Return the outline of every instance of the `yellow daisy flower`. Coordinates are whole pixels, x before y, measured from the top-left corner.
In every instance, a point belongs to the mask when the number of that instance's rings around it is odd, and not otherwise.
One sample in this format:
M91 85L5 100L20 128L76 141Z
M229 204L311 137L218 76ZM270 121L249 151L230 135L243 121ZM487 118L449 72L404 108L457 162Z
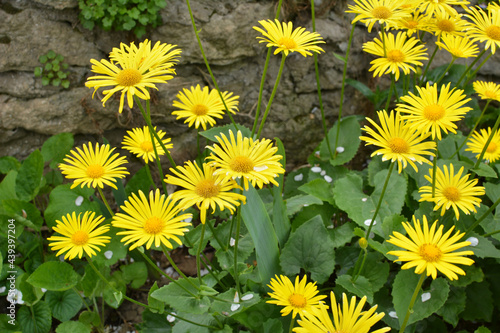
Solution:
M323 333L337 332L354 333L382 333L390 331L390 327L385 327L374 331L370 331L371 327L384 317L385 313L375 313L378 306L376 305L366 311L362 311L368 297L364 296L356 306L356 296L352 296L350 304L345 293L342 296L342 306L336 302L335 294L331 291L330 295L332 315L333 315L333 323L327 307L322 300L318 306L311 308L311 312L304 312L300 313L300 320L297 321L300 327L295 327L292 332L301 333L308 333L312 332Z
M97 142L94 149L91 142L83 145L83 151L78 147L70 152L59 166L58 166L62 173L69 179L75 179L71 189L81 184L82 189L86 185L95 188L97 187L102 188L107 185L117 189L115 183L118 178L123 178L130 173L123 167L119 166L128 162L124 157L119 157L118 153L111 155L115 148L111 149L109 145L100 145Z
M491 53L494 54L497 46L500 46L500 10L489 10L485 11L479 7L470 7L467 16L472 22L472 23L468 32L469 38L475 41L486 42L485 47L486 50L491 48Z
M233 192L233 189L241 189L233 179L223 183L223 175L214 175L215 169L211 166L205 163L202 166L203 170L195 163L188 161L185 167L181 166L176 169L171 168L170 170L174 175L167 175L165 182L170 184L179 186L184 189L174 192L171 196L172 200L179 201L178 205L186 209L196 204L201 214L201 222L204 224L206 220L206 212L210 207L214 213L217 205L218 205L221 211L228 208L231 213L234 213L235 207L240 205L240 201L245 203L246 196Z
M144 126L143 128L135 128L131 131L127 131L128 136L125 136L122 144L122 148L127 150L134 154L139 158L143 158L146 163L155 159L154 148L151 139L150 131L148 126ZM163 139L166 133L161 130L157 131L158 136L161 140L167 149L173 148L170 138ZM165 152L161 146L161 145L155 138L155 146L159 157L165 154ZM154 129L156 132L156 127Z
M426 133L431 131L433 140L436 136L441 141L441 129L446 133L449 131L456 133L457 126L453 123L459 121L472 108L464 106L470 100L461 89L450 89L450 83L441 86L441 91L438 93L437 85L430 86L428 82L425 88L416 87L419 97L411 92L406 96L401 97L401 100L408 104L397 104L397 111L403 114L402 118L411 122L413 127L421 133Z
M466 0L438 0L440 1L432 0L422 0L420 4L419 8L421 12L425 12L426 15L431 16L439 14L446 14L454 16L458 14L457 10L452 6L457 5L461 5L464 9L470 3Z
M417 72L413 66L422 66L421 60L427 60L428 58L423 45L417 45L420 41L413 37L408 40L405 32L399 32L396 37L391 33L384 33L384 38L379 39L375 38L374 40L363 44L363 51L379 57L369 63L373 65L368 71L374 71L374 77L390 73L395 74L395 79L398 80L400 75L400 68L406 75L410 74L410 71ZM385 50L384 48L385 41Z
M286 57L290 52L297 52L304 56L312 56L311 52L320 53L325 51L316 44L325 43L319 33L306 31L305 28L301 27L294 29L291 21L287 23L283 22L268 20L262 20L258 22L263 26L265 30L255 26L253 28L262 34L265 37L257 37L257 39L261 39L258 43L267 43L266 47L277 47L273 54L276 54L282 51Z
M473 84L474 91L478 94L481 99L492 100L500 101L500 85L497 84L493 82L475 81Z
M213 161L209 164L216 168L214 175L223 175L222 183L232 179L243 178L245 189L248 189L248 183L251 182L253 187L256 185L261 188L266 184L271 183L277 186L279 185L274 178L285 172L280 162L277 162L282 159L282 155L276 155L277 148L272 146L271 140L265 139L255 141L251 138L243 137L242 132L238 130L236 140L231 129L228 138L223 134L215 137L220 145L208 146L211 152L207 159Z
M110 53L111 63L103 58L100 62L94 59L90 60L93 65L92 71L100 75L89 77L85 85L90 88L94 88L94 94L100 87L110 87L102 92L106 96L102 99L103 107L108 99L116 92L121 92L119 111L121 113L123 109L125 94L127 97L128 107L133 108L133 96L135 95L144 100L151 99L147 88L153 88L157 89L155 84L160 83L164 83L173 78L174 70L170 68L177 61L181 50L172 50L175 46L166 44L160 45L150 49L150 42L146 40L137 47L132 43L130 48L123 44L120 49L116 49Z
M95 217L95 212L86 211L82 218L80 213L77 217L75 212L62 217L62 221L56 220L56 226L53 227L53 230L63 236L52 236L47 239L52 251L57 251L57 256L67 251L64 258L71 260L77 256L81 259L84 251L90 257L96 255L95 250L100 251L100 246L105 246L105 244L110 242L111 237L102 235L109 231L109 225L98 226L104 221L104 217L100 216Z
M419 189L419 193L422 193L420 201L429 201L435 203L434 210L438 210L441 206L441 216L444 215L445 211L452 207L455 213L457 221L459 218L459 209L463 211L467 216L471 211L476 212L475 206L480 206L481 199L477 197L486 194L483 186L474 186L478 183L478 179L469 180L469 174L462 176L463 166L456 175L452 163L449 169L444 165L442 170L438 167L436 171L435 194L434 199L432 196L432 186L423 186ZM429 175L424 177L432 184L432 168Z
M490 127L487 129L481 129L479 134L476 130L473 134L471 139L467 144L468 148L466 150L475 154L478 159L488 139L491 135L492 130ZM491 163L493 163L500 158L500 130L497 130L485 151L483 158Z
M417 9L410 15L412 16L405 17L397 21L397 27L395 28L405 30L408 37L411 37L414 33L418 33L420 31L429 31L430 22L429 18L421 13Z
M454 264L471 265L474 263L473 259L462 257L468 255L475 255L471 250L465 251L453 252L459 249L470 245L469 241L458 242L465 234L458 231L450 237L454 227L453 225L443 236L443 225L440 226L436 232L437 222L436 220L430 229L425 214L423 217L423 227L421 226L420 221L413 216L413 228L408 222L404 222L403 226L407 233L409 238L400 233L395 231L387 242L393 244L406 250L391 251L387 253L399 257L394 261L407 262L400 268L409 269L415 266L415 273L419 274L426 272L427 277L431 275L435 280L438 271L442 273L451 280L458 280L457 274L465 275L465 272Z
M382 154L382 160L398 161L398 168L399 172L409 164L418 172L415 162L421 164L423 163L432 164L428 159L422 156L429 155L434 156L433 149L434 151L436 143L432 141L422 142L431 135L429 133L421 135L402 120L399 113L394 114L392 111L389 116L385 110L377 112L380 124L380 126L375 123L372 119L368 118L367 119L375 129L366 126L362 129L372 137L361 136L360 139L366 141L366 145L374 145L381 148L373 152L371 156Z
M317 305L320 300L325 298L327 296L321 295L317 295L318 293L316 282L311 282L307 283L307 277L305 276L299 281L298 275L295 280L295 284L293 284L289 278L283 275L278 276L276 275L270 282L268 286L273 292L268 293L271 298L272 299L265 302L285 307L281 311L282 316L286 316L292 311L292 317L295 318L297 314L311 311Z
M451 15L447 13L443 13L439 12L430 22L429 31L433 32L438 37L438 41L442 36L450 35L457 36L465 36L466 32L465 31L469 28L470 24L466 21L461 18L461 15L457 14Z
M172 112L173 115L177 116L177 119L185 118L187 119L183 122L188 124L190 128L194 123L196 130L201 125L205 131L207 123L213 126L217 123L214 118L222 119L225 112L225 108L217 90L213 89L209 91L208 87L200 88L200 84L188 90L184 88L183 92L179 92L175 97L180 101L174 100L173 106L179 109ZM233 94L227 91L222 93L224 101L229 111L234 114L237 110L239 96L232 96Z
M154 247L158 247L163 244L168 248L173 248L170 239L176 242L181 246L182 244L178 236L183 236L188 230L187 226L190 225L185 220L192 217L192 214L186 214L178 215L180 208L171 198L167 197L158 190L149 192L149 200L141 190L138 197L134 192L119 209L124 213L119 212L113 217L112 226L119 228L126 229L126 231L120 231L116 235L126 235L120 240L126 244L133 243L128 250L132 250L144 244L148 250L154 242Z
M477 57L477 53L479 52L478 48L469 38L465 37L449 35L443 35L440 40L435 43L440 47L444 49L450 53L454 58L462 58Z
M358 14L352 22L353 25L356 21L360 21L367 26L370 33L375 23L384 24L387 28L396 27L398 21L410 16L411 11L411 7L405 6L407 2L399 0L354 0L356 6L348 5L349 10L345 11L348 13Z

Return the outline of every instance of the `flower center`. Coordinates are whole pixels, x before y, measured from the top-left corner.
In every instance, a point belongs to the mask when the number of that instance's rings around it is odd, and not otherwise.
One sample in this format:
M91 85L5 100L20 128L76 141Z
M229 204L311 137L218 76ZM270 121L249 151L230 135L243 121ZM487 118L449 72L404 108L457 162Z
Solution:
M192 113L196 115L197 116L203 116L207 114L209 109L208 108L206 105L201 104L197 104L192 107Z
M231 162L229 164L230 169L231 169L236 172L245 173L247 173L253 170L254 165L253 163L248 157L244 156L238 156L234 158L233 158Z
M484 93L485 96L489 99L496 99L497 97L497 93L494 91L490 90L486 90Z
M116 76L116 80L119 85L124 86L133 86L140 82L142 78L142 76L140 72L136 69L124 69Z
M461 49L455 48L450 48L449 51L453 56L458 57L462 57L463 55L463 53Z
M288 300L291 305L296 308L303 308L307 305L307 301L305 297L302 295L293 293L289 298Z
M93 179L97 179L103 176L105 172L104 168L100 165L96 164L92 165L89 165L87 168L86 172L88 177Z
M384 6L378 6L380 7L373 8L371 12L374 18L381 20L388 19L392 14L391 10Z
M408 143L404 139L397 137L390 139L388 142L389 147L392 151L394 153L401 154L408 153L409 151L409 147Z
M486 35L490 38L494 40L500 41L500 27L496 26L497 25L494 25L490 26L485 29Z
M151 141L145 141L141 143L140 146L141 149L146 152L149 152L153 151L153 146Z
M213 180L203 180L197 183L195 190L195 193L200 196L206 198L216 197L219 193L219 190L220 186L216 185L215 185Z
M405 55L399 50L395 49L387 52L387 58L389 61L399 63L404 62L405 58Z
M144 231L148 234L154 235L159 233L163 230L164 224L163 220L155 216L153 216L151 217L145 221L144 226Z
M73 244L78 245L82 245L86 244L89 238L88 234L84 231L80 230L78 230L71 236L71 240Z
M432 244L424 244L420 246L419 251L420 256L427 262L435 262L439 260L441 256L441 251L436 245Z
M439 120L444 117L445 113L445 109L441 106L436 104L432 105L429 105L425 107L423 111L423 115L427 120L434 121Z
M452 21L445 19L443 19L437 23L437 28L442 31L445 32L451 32L455 31L455 25Z
M414 20L410 20L406 21L407 28L412 29L416 28L418 26L418 22Z
M490 142L490 143L487 148L486 151L486 152L490 153L494 153L497 149L497 144L493 142Z
M457 201L460 199L460 194L459 190L456 187L450 186L443 189L443 196L447 198L448 200L456 202Z
M282 37L278 42L278 44L282 47L286 49L293 49L297 47L297 44L294 39L287 37Z

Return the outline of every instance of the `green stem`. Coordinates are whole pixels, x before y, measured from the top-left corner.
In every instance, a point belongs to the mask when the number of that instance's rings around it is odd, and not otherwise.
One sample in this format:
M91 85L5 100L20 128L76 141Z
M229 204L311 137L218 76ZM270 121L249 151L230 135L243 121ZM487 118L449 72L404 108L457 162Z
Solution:
M500 233L500 230L498 230L488 233L484 234L483 237L488 237L498 233Z
M201 273L200 256L201 250L202 252L202 247L204 239L205 230L206 226L206 223L203 223L202 226L201 234L199 243L196 254L196 263L197 273L200 285L204 284L203 283Z
M195 288L199 291L201 290L200 287L193 283L178 267L172 259L168 252L168 250L165 246L164 244L161 244L162 249L167 259L171 265L177 272L177 273Z
M215 87L224 106L226 113L229 117L236 131L238 131L238 128L228 108L220 90L216 80L211 69L206 56L199 36L199 32L196 25L190 4L190 0L186 0L186 2L188 9L193 29L203 58L207 69L213 82Z
M411 313L413 312L413 307L419 292L426 277L425 271L424 273L422 273L416 287L411 299L410 303L405 316L403 323L399 332L402 333L404 332Z
M223 243L218 237L216 231L215 233L215 229L211 224L209 220L208 223L208 224L212 234L220 247L225 251L227 250L227 246L226 248Z
M237 208L236 229L235 239L234 250L234 262L233 266L234 272L234 277L236 284L236 291L241 295L240 285L239 281L238 260L238 249L241 221L241 205Z
M422 85L422 84L429 69L434 57L435 57L436 53L438 49L438 46L436 46L423 73L421 77L420 78L419 82L419 86Z
M433 159L432 181L432 199L436 198L435 197L436 180L437 164L438 154L439 156L438 149L438 140L437 135L435 139L436 147L436 153Z
M481 153L474 166L472 172L479 167L479 165L483 158L485 153L495 134L500 124L500 117L498 117L492 130L481 152Z
M337 124L336 138L335 142L334 153L336 157L340 130L340 126L342 115L343 106L344 98L344 93L347 73L347 69L348 59L352 42L354 30L355 30L355 25L353 24L351 28L350 36L349 37L347 49L345 57L343 72L342 80L341 91L339 106L339 110ZM328 142L328 137L327 140Z
M320 81L319 74L319 69L317 55L315 52L313 56L315 71L317 89L319 104L320 109L321 113L323 129L325 139L330 156L331 159L335 158L330 145L330 141L328 138L328 133L325 116L323 103L322 98ZM314 0L311 0L311 6L312 26L313 32L316 32L315 17Z
M156 187L155 184L155 183L152 177L149 165L146 161L145 167L147 175L149 179L149 180L154 187Z
M443 73L438 79L435 83L436 85L440 85L439 84L451 67L457 58L454 56L453 56L451 61L448 66Z
M456 85L456 87L458 87L467 74L481 57L483 56L486 51L486 49L484 49L474 60L466 69L459 79Z
M467 75L467 78L462 88L465 89L465 88L467 84L471 79L475 77L475 76L479 70L487 61L492 55L492 53L490 53L483 61L475 70L471 75Z
M272 49L268 48L266 59L260 84L258 99L256 110L256 113L253 126L252 128L251 137L253 138L254 135L256 130L261 108L263 91L268 67L269 66L270 58L272 53ZM277 8L277 12L275 18L276 19L278 19L282 3L282 0L279 0L279 2Z
M292 317L291 320L288 333L292 333L293 332L293 328L295 323L295 318ZM311 3L314 1L315 0L312 0Z
M111 215L112 217L114 214L112 210L111 210L110 206L107 201L103 193L101 188L100 187L96 187L98 188L99 195L100 193L101 198L107 209Z
M198 127L197 132L197 155L200 154L200 130Z
M484 108L480 116L476 122L474 126L466 138L460 146L450 158L450 159L454 157L457 153L458 155L461 148L462 148L469 139L473 133L480 122L483 116L491 101L491 100L488 99Z
M500 196L496 201L480 218L475 221L473 225L472 225L465 231L465 235L469 234L472 230L476 227L493 211L500 203Z
M87 310L87 311L92 312L89 307L87 303L85 301L84 297L82 297L82 296L75 287L72 287L72 289L81 299Z
M208 325L201 324L184 318L174 313L170 312L170 313L167 312L163 314L166 315L170 315L181 321L185 321L186 322L200 327L204 327L209 329L212 330L216 330L218 331L222 328ZM216 319L215 316L214 318Z
M392 92L395 87L394 79L391 79L391 85L390 85L388 94L386 103L385 110L388 111L389 109L390 104L392 96Z
M276 81L274 86L269 100L265 111L262 119L260 125L259 129L257 133L257 139L259 139L262 130L265 122L270 110L272 103L272 102L277 91L277 90L283 70L286 58L286 54L282 53L282 59L280 64L279 71L277 76Z

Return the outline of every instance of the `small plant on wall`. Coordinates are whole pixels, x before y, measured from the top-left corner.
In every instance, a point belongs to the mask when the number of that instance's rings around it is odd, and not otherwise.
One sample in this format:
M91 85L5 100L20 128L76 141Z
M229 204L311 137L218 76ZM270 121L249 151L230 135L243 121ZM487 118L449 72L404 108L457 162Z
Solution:
M34 73L35 77L41 77L43 86L46 86L50 84L54 86L61 86L65 88L69 88L70 83L68 79L68 69L69 65L64 61L64 57L62 55L58 54L52 50L50 50L45 54L40 56L39 59L41 66L35 68Z
M157 27L161 22L161 17L159 14L160 9L166 7L166 1L162 0L79 0L80 13L79 18L83 26L87 29L92 30L95 25L107 31L111 30L120 31L133 31L135 35L139 38L145 34L147 26Z

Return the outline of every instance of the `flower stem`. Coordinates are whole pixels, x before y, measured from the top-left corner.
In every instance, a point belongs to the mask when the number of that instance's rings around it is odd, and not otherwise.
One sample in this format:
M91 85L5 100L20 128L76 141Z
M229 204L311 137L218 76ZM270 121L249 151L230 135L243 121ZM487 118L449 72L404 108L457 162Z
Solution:
M483 158L485 153L495 134L500 124L500 117L498 117L492 130L482 150L480 155L477 160L473 168L472 172L479 167L479 165Z
M483 61L475 70L471 75L467 75L467 78L462 88L465 89L466 86L469 81L476 75L479 70L487 61L492 55L492 53L490 53Z
M395 87L394 78L392 77L391 81L391 85L390 85L388 94L386 103L385 110L389 111L389 108L392 96L392 91L396 89Z
M328 137L328 133L325 116L323 103L322 98L320 81L319 74L318 58L316 53L314 53L313 56L315 71L317 90L320 110L321 112L322 122L324 134L325 139L330 156L331 160L335 157L332 151ZM311 0L311 6L312 26L313 32L316 32L315 15L314 0Z
M451 61L448 66L443 73L438 79L435 83L437 85L439 84L451 67L457 58L454 56L453 56Z
M236 285L236 290L241 296L241 293L239 279L238 262L238 249L241 221L241 205L239 205L237 209L236 226L235 242L234 249L234 262L233 266L234 272L234 277Z
M111 214L111 218L114 214L112 210L111 210L110 206L107 201L103 193L101 188L99 187L97 187L102 200L110 214Z
M486 49L484 49L474 60L466 69L459 79L456 85L456 87L458 87L467 74L481 57L483 56L486 51Z
M272 104L272 102L277 91L277 90L283 70L286 58L286 54L282 53L282 59L280 64L279 71L277 76L276 81L274 86L269 100L260 125L259 129L257 133L257 139L259 139L262 130Z
M202 245L203 245L206 223L202 223L201 235L196 254L196 262L197 274L199 281L200 285L204 284L203 283L201 273L200 254L202 250Z
M469 139L473 133L480 122L483 116L491 101L492 100L487 100L486 104L480 116L476 122L474 126L466 138L460 146L450 158L450 159L454 157L457 153L458 155L461 148L462 148Z
M227 250L227 247L225 246L224 245L218 237L216 231L215 233L215 229L211 224L209 220L208 222L209 227L211 231L211 232L218 244L224 251Z
M436 198L435 197L436 179L437 166L438 152L438 140L437 135L435 139L436 147L436 154L433 159L432 181L432 199Z
M162 249L167 259L171 265L177 272L183 278L194 287L199 291L200 291L200 287L195 284L180 270L171 257L168 252L168 250L165 246L164 244L161 244Z
M188 9L193 29L203 58L207 69L210 75L215 87L224 106L225 110L231 121L237 132L238 128L228 108L220 90L216 80L211 69L206 56L199 36L199 32L196 25L190 4L190 0L186 0L186 2Z
M292 317L290 324L288 333L292 333L295 322L295 318ZM313 2L313 1L314 0L310 1Z
M476 227L500 204L500 196L493 205L479 218L474 222L474 224L469 227L465 232L465 236L471 232Z
M414 292L413 294L408 308L403 323L399 332L403 333L405 329L411 313L413 312L413 307L419 292L426 277L426 275L424 271L421 275Z
M426 75L435 56L438 49L438 48L437 44L436 46L426 67L421 77L420 78L419 82L419 86L423 84Z
M146 172L149 180L154 187L155 185L155 184L151 174L150 168L148 163L146 163L145 166Z
M355 27L354 23L351 28L351 30L348 42L346 54L344 60L344 64L342 80L341 91L340 97L339 108L337 124L337 128L335 144L334 151L335 156L336 156L340 131L340 126L342 115L343 106L344 98L344 93L346 80L347 70L348 59L352 42ZM327 140L328 143L328 137L326 140Z

